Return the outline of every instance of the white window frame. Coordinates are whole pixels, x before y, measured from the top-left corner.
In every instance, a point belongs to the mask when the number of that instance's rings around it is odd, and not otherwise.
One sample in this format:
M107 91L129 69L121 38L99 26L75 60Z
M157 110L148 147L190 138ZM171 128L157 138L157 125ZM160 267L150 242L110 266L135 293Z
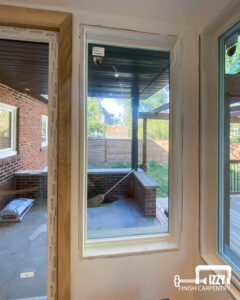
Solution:
M13 156L17 154L16 147L16 129L17 115L17 107L3 103L0 103L0 109L2 109L6 111L8 111L12 114L11 123L11 147L3 149L0 149L0 159L1 159Z
M182 88L181 74L182 72L182 46L181 39L174 36L161 36L157 35L91 26L81 25L80 32L80 100L80 166L79 221L79 258L88 258L102 256L123 255L127 254L158 251L179 250L182 230ZM100 43L121 46L170 51L170 99L171 103L170 124L170 142L171 146L170 157L169 202L169 232L162 234L100 239L96 240L87 240L86 224L87 200L87 115L86 98L88 86L87 83L87 64L88 42Z
M42 142L42 147L47 147L48 145L48 116L44 115L42 115L42 122L45 120L46 122L46 141ZM42 131L41 132L41 140L42 138ZM40 124L42 125L42 123ZM42 127L40 128L42 129Z
M200 123L200 253L203 260L210 265L217 265L228 264L227 260L218 253L219 241L219 215L219 190L218 185L219 173L218 154L219 136L218 137L219 124L219 37L240 21L240 13L239 15L240 4L235 2L208 27L201 33L200 62L201 62L200 69ZM230 288L229 292L234 299L240 299L240 276L233 268Z

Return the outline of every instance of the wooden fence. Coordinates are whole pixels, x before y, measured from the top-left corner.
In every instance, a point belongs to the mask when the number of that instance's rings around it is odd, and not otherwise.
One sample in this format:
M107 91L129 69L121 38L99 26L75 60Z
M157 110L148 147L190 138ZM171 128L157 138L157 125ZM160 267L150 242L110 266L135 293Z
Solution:
M88 164L104 163L108 163L123 162L131 161L131 139L88 139ZM159 162L166 164L168 163L168 155L169 147L168 140L159 140L147 139L147 159ZM139 152L138 157L139 162L142 162L142 140L139 140L138 151Z

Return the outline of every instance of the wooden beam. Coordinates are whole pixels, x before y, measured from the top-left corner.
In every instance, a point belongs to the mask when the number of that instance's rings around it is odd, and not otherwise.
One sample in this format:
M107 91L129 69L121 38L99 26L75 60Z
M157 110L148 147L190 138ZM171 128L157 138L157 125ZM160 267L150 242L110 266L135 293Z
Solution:
M66 19L69 18L69 13L55 11L38 9L32 8L19 7L4 5L0 5L0 25L7 26L18 27L38 29L54 31L60 31L60 29L65 22Z
M163 120L169 120L169 113L159 113L155 112L157 113L147 112L139 112L139 119L148 119Z
M59 111L58 134L58 209L58 270L58 300L70 300L70 284L71 280L70 275L70 271L71 267L70 262L71 253L70 248L71 240L70 242L71 232L70 228L71 216L71 138L71 94L72 84L71 80L72 72L72 14L67 14L64 19L59 28L59 62L58 66L59 70L59 102L58 106Z
M166 110L169 109L169 103L166 103L161 106L156 108L151 111L152 113L157 112L161 112Z

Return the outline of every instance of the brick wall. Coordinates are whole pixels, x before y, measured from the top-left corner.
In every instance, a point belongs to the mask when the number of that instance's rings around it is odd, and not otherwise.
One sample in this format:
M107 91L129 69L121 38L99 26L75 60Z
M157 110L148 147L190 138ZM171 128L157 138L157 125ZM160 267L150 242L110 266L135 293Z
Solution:
M19 171L15 173L15 175L14 180L16 193L20 190L22 191L17 195L22 197L38 199L42 198L46 199L47 197L47 172L45 171Z
M42 148L41 142L42 115L48 115L48 109L47 104L26 94L17 91L0 83L0 102L3 103L18 107L17 116L17 155L9 158L0 159L0 209L15 196L7 192L14 187L14 173L19 170L41 170L47 166L47 147Z
M146 189L136 177L134 177L133 182L133 196L136 201L137 201L142 210L145 217L156 217L156 188Z
M144 185L135 174L130 174L130 175L111 192L110 192L109 196L115 196L122 195L129 196L135 200L133 201L137 201L145 217L156 217L156 187L149 188ZM103 170L97 169L98 170L90 169L88 172L88 198L93 197L99 194L103 194L121 180L124 176L130 172L130 169L123 170L113 169L107 169ZM143 170L142 172L145 174Z
M124 177L130 170L123 171L117 172L116 170L112 169L110 170L89 170L88 177L88 197L92 197L97 195L99 194L103 194L112 187ZM130 194L129 193L131 180L132 174L131 174L110 193L109 196L126 195Z

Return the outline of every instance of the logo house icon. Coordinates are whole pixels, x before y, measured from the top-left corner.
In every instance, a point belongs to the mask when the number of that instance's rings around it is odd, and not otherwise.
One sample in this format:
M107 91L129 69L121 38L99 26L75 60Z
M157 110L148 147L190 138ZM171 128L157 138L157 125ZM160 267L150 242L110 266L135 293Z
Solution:
M200 265L195 268L195 279L181 279L179 275L175 275L174 279L174 283L175 287L180 288L182 283L183 284L193 284L197 285L202 284L207 285L230 285L231 279L231 267L226 265ZM201 279L200 275L204 272L204 274L207 270L209 272L208 276L205 277ZM213 274L209 273L213 271L217 274L211 275Z

